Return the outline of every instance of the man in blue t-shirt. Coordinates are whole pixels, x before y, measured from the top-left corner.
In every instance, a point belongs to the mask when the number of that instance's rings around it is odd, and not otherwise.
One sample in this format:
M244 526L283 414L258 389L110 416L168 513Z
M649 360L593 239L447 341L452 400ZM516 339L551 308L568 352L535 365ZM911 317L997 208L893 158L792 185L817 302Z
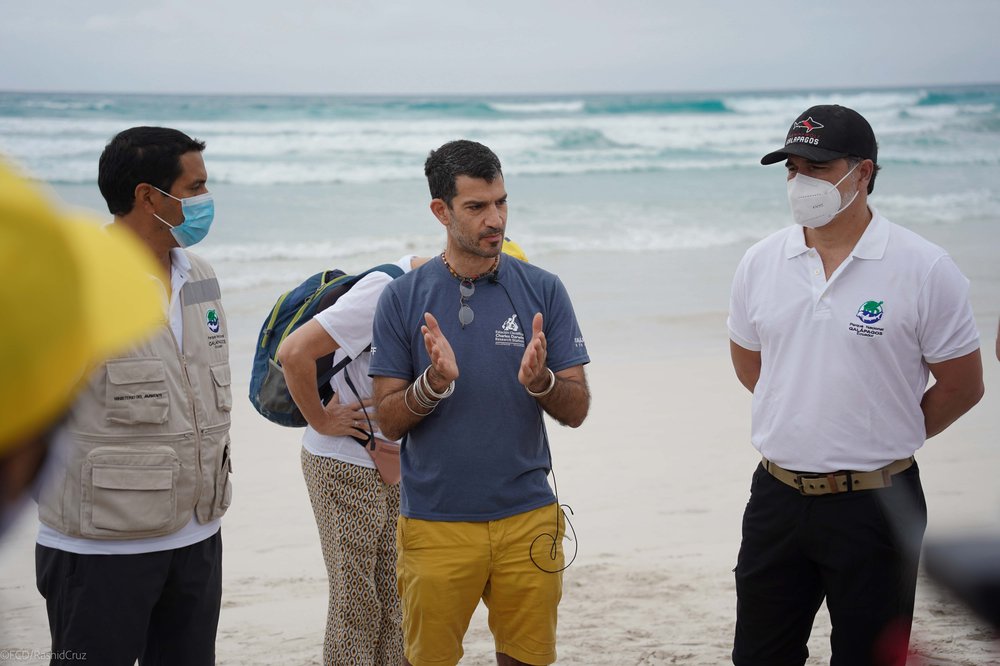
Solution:
M424 167L433 199L429 208L447 231L446 249L440 256L390 284L380 298L374 323L371 367L377 412L383 433L392 440L404 437L397 573L404 612L405 657L412 666L455 664L462 658L462 639L480 598L487 604L499 664L549 664L555 661L556 612L561 593L563 517L546 479L551 465L542 410L566 426L578 427L588 414L590 398L583 366L590 361L569 297L556 275L501 254L507 217L507 197L499 158L484 145L465 140L450 142L430 154Z

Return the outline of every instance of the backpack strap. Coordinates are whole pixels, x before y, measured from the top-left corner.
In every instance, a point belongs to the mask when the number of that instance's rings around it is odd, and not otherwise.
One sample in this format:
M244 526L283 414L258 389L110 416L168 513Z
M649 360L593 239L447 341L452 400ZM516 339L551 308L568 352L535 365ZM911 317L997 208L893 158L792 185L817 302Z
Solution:
M369 430L365 438L356 437L352 435L350 437L356 441L359 445L366 446L373 450L375 449L375 441L373 433L374 430L367 412L362 403L363 401L349 376L345 371L344 377L347 384L356 398L359 404L362 404L362 409L369 427Z
M320 374L317 378L318 385L322 386L328 384L337 373L345 369L354 359L346 355L341 361L336 364L331 366L329 369ZM371 347L370 344L361 352L370 351ZM347 377L346 372L344 377Z

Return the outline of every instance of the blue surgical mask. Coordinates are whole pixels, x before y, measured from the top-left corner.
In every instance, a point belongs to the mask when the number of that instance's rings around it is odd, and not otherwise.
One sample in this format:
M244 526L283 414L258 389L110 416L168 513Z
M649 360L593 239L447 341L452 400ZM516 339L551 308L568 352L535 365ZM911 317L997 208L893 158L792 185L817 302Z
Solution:
M206 237L214 219L214 199L211 193L180 199L154 186L159 192L180 202L184 219L180 225L172 225L154 213L155 217L169 227L180 247L188 247L196 244Z

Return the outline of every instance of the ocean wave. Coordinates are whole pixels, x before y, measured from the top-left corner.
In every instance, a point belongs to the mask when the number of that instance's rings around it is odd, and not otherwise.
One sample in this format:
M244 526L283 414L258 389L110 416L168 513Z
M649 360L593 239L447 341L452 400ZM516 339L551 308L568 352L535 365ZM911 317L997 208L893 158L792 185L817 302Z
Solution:
M972 218L995 220L1000 214L1000 193L984 189L978 189L952 193L928 195L915 195L879 194L873 198L873 203L889 218L904 224L957 224Z
M24 107L51 110L85 110L102 111L110 108L114 106L114 101L110 99L103 99L92 101L50 100L27 100Z
M589 128L576 128L557 134L554 138L554 147L561 150L603 150L629 147L610 139L602 131Z
M243 263L292 261L316 259L326 259L332 262L368 254L385 255L398 251L401 256L408 248L421 247L428 243L430 237L414 236L405 240L380 237L370 237L342 239L335 242L328 241L247 243L239 243L208 245L199 249L199 254L212 261Z
M708 114L727 113L731 111L722 97L694 97L687 95L641 95L637 96L601 96L587 101L587 111L592 114L637 114L641 115L656 114Z
M647 154L636 148L623 147L615 154L588 147L567 148L561 159L549 159L544 155L526 154L505 160L504 173L508 176L571 176L592 174L667 173L741 169L758 170L760 156L774 148L773 144L761 144L758 149L743 149L730 153L720 152L716 154L694 151L659 154ZM377 163L365 160L292 161L268 159L231 161L210 156L207 160L210 183L259 186L365 184L423 180L422 158L398 163ZM885 155L884 148L881 165L960 166L1000 166L1000 154L988 147L962 150L948 146L928 147L900 147ZM70 159L18 160L28 171L45 180L57 184L89 184L97 181L97 158L90 154Z
M486 106L500 113L522 114L579 113L585 110L587 103L583 100L569 100L565 101L542 101L520 102L488 102Z
M872 110L909 108L915 106L928 96L928 92L920 91L854 92L804 93L772 94L764 96L738 96L724 98L725 107L735 112L750 114L773 114L781 118L816 105L825 104L837 104L855 109L863 114Z
M106 142L104 139L69 136L61 137L56 140L40 140L36 137L0 133L0 152L16 157L29 157L31 161L36 162L50 159L58 161L81 159L96 161Z
M994 166L1000 165L1000 153L996 144L964 147L950 143L944 145L940 144L928 146L910 145L903 145L895 147L890 155L883 159L880 154L879 164L904 164L924 166L969 166L973 167Z
M920 102L920 106L950 105L973 106L980 104L995 104L1000 98L1000 86L991 86L963 87L929 91Z
M24 96L0 93L0 150L42 178L61 183L94 182L97 159L109 138L126 126L157 123L178 128L208 143L206 157L212 181L256 185L365 183L422 178L422 165L430 149L458 137L484 142L498 153L508 173L556 175L672 171L679 169L755 166L760 156L781 144L791 114L814 103L841 103L861 109L876 130L884 162L938 165L993 165L1000 162L1000 87L968 92L919 90L682 95L583 95L571 97L393 98L150 96L28 96L33 105L72 103L93 110L64 109L24 116ZM19 104L21 110L12 117L4 111Z
M392 181L421 180L425 177L418 165L387 167L356 165L339 168L311 165L280 165L261 163L255 168L248 164L231 165L215 163L210 166L211 179L215 182L244 185L343 184L366 184ZM504 171L507 176L567 176L589 174L655 173L675 171L725 169L745 167L754 168L760 165L752 159L711 159L703 158L666 162L650 159L591 161L582 160L553 163L526 161L505 166ZM56 182L90 182L86 179Z
M7 97L0 97L0 114L5 115L35 114L39 113L46 116L50 116L55 112L105 112L112 109L117 105L115 99L107 97L49 96L25 95Z

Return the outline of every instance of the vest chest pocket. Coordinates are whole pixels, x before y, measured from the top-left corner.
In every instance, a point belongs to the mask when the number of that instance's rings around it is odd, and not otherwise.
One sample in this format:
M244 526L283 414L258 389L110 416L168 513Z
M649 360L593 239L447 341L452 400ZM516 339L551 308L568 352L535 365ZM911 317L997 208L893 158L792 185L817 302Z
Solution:
M231 411L232 405L231 374L229 363L223 363L210 366L211 373L215 390L216 404L220 411L227 412Z
M83 464L81 507L81 532L88 536L121 537L150 536L168 532L177 519L177 500L176 489L180 467L176 453L170 447L152 447L146 450L127 447L101 447L91 452Z
M157 358L149 359L118 359L107 362L106 417L111 422L129 425L144 423L162 424L167 421L169 409L169 398L163 362Z

